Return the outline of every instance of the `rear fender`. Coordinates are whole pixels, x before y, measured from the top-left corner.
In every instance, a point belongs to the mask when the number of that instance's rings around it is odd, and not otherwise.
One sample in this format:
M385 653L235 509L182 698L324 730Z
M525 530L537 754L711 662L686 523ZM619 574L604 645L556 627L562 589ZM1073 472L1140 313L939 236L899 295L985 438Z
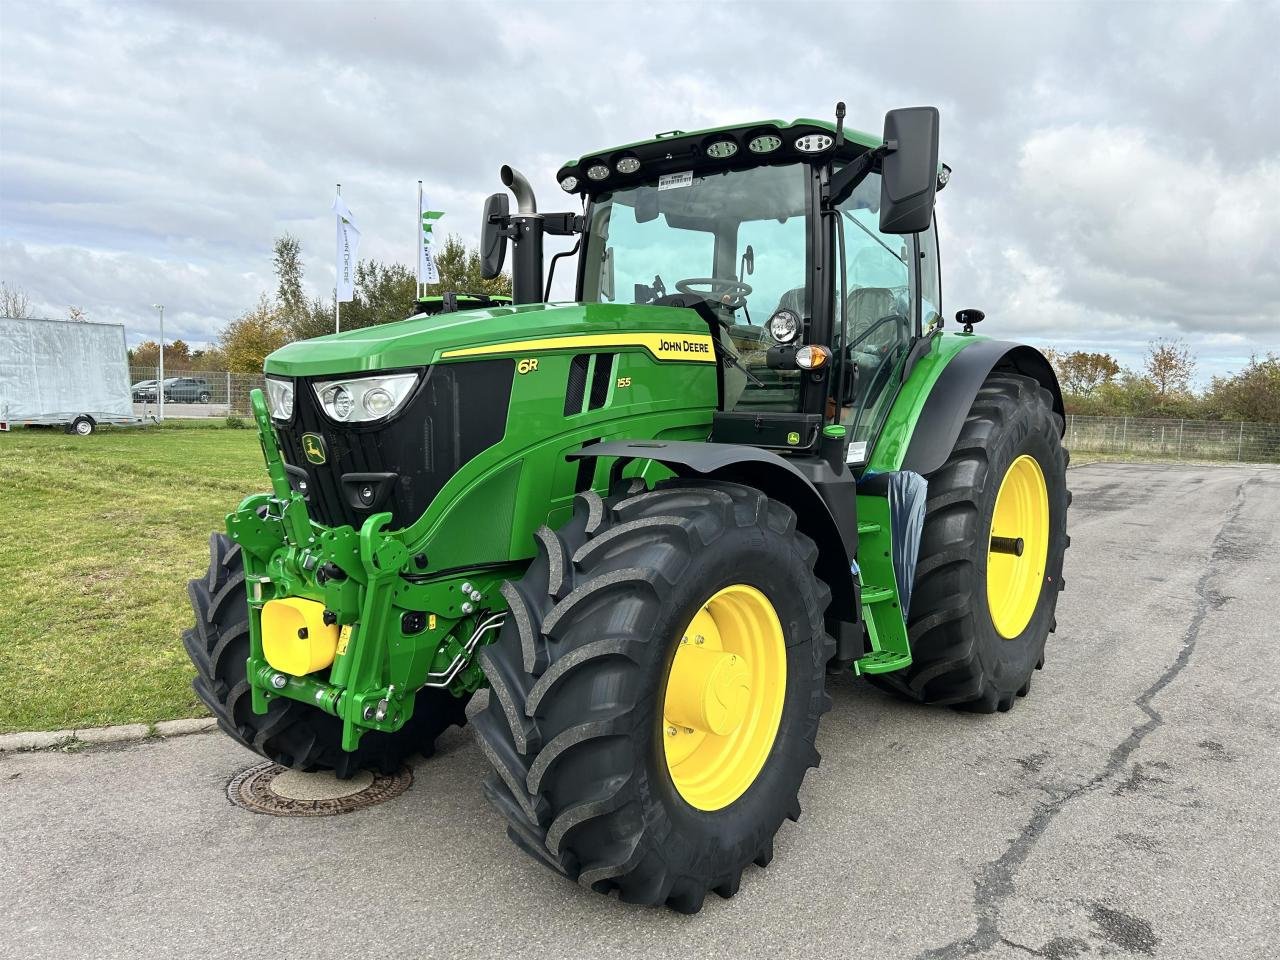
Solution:
M1054 411L1060 416L1059 429L1064 430L1065 421L1062 394L1055 374L1047 358L1033 347L995 340L975 340L972 345L957 352L938 376L927 397L916 422L900 469L913 471L926 477L941 467L949 457L975 397L988 375L994 371L1006 371L1034 378L1052 394Z

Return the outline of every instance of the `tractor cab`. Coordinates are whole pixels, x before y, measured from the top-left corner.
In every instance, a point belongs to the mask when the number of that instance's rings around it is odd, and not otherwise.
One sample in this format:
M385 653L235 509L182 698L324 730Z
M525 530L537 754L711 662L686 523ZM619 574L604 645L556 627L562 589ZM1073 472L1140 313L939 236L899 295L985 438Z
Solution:
M901 381L911 347L939 318L937 245L932 216L934 190L942 183L937 162L937 114L930 107L891 112L883 139L816 120L774 121L688 133L673 130L649 141L588 154L563 166L556 176L563 190L582 197L583 215L545 215L543 230L580 233L576 299L581 302L690 307L707 318L723 369L721 395L712 440L765 447L784 453L817 453L825 427L838 427L846 462L862 465ZM501 252L505 235L515 240L517 303L522 289L543 292L539 255L537 283L522 283L533 231L512 226L520 217L494 216L496 196L486 214L487 248Z

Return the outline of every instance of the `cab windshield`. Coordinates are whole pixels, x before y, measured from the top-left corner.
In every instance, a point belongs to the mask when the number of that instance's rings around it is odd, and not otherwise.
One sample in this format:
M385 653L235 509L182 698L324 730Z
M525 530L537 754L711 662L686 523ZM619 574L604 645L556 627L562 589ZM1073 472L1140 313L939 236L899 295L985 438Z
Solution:
M583 271L583 297L586 301L645 304L679 293L702 296L722 320L727 340L747 373L730 366L725 369L725 409L796 410L799 402L800 370L768 370L764 356L771 343L763 324L782 306L805 318L810 313L806 295L806 166L794 164L734 171L667 175L653 182L597 196L592 206Z

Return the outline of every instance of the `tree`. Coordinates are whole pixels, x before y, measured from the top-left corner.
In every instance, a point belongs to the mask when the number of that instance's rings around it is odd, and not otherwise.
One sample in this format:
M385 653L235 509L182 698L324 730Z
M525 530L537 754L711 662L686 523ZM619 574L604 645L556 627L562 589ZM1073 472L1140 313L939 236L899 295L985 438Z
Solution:
M303 267L300 240L286 233L274 241L273 262L277 279L277 303L286 324L294 326L304 323L309 312L309 306L303 290Z
M1058 373L1064 393L1074 396L1087 398L1094 396L1103 385L1111 382L1122 371L1119 364L1110 354L1081 351L1074 351L1064 354L1056 354L1054 365Z
M256 306L231 322L219 333L217 349L224 355L227 369L233 372L260 373L266 356L290 340L289 331L278 307L265 293Z
M164 355L166 371L172 370L176 371L190 369L191 365L190 347L183 340L179 339L165 345Z
M0 282L0 316L18 319L31 317L29 296L19 287L9 287L5 282Z
M1208 394L1208 402L1214 413L1226 419L1275 423L1280 422L1280 355L1269 353L1262 361L1255 356L1251 357L1249 364L1239 373L1220 378L1213 378Z
M130 365L142 367L157 367L159 360L159 344L153 340L147 340L127 352Z
M486 294L492 296L511 296L511 278L504 273L495 278L487 279L482 275L482 260L478 248L468 248L459 235L449 234L435 257L440 277L439 283L426 286L426 295L438 295L448 292Z
M1187 395L1191 392L1191 384L1196 368L1196 362L1189 349L1181 339L1162 338L1149 342L1145 365L1147 375L1155 389L1156 404L1161 407L1168 401Z
M362 260L356 265L354 299L349 303L342 304L342 329L357 329L405 319L413 314L416 285L416 276L407 266L397 263L386 264L373 260Z

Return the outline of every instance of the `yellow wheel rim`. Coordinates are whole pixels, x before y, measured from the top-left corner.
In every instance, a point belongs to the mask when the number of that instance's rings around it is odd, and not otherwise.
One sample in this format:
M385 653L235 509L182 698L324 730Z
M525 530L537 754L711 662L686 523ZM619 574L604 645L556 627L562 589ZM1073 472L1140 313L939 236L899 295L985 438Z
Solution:
M1046 482L1038 462L1030 455L1021 455L1013 461L1004 477L997 495L991 526L987 566L987 591L990 614L997 632L1006 639L1015 639L1025 630L1035 611L1044 581L1049 542L1049 509Z
M786 648L780 620L768 597L754 587L738 583L720 590L701 606L683 633L665 684L662 739L667 767L677 791L688 804L703 811L720 810L737 800L757 778L770 753L781 721L786 688Z

